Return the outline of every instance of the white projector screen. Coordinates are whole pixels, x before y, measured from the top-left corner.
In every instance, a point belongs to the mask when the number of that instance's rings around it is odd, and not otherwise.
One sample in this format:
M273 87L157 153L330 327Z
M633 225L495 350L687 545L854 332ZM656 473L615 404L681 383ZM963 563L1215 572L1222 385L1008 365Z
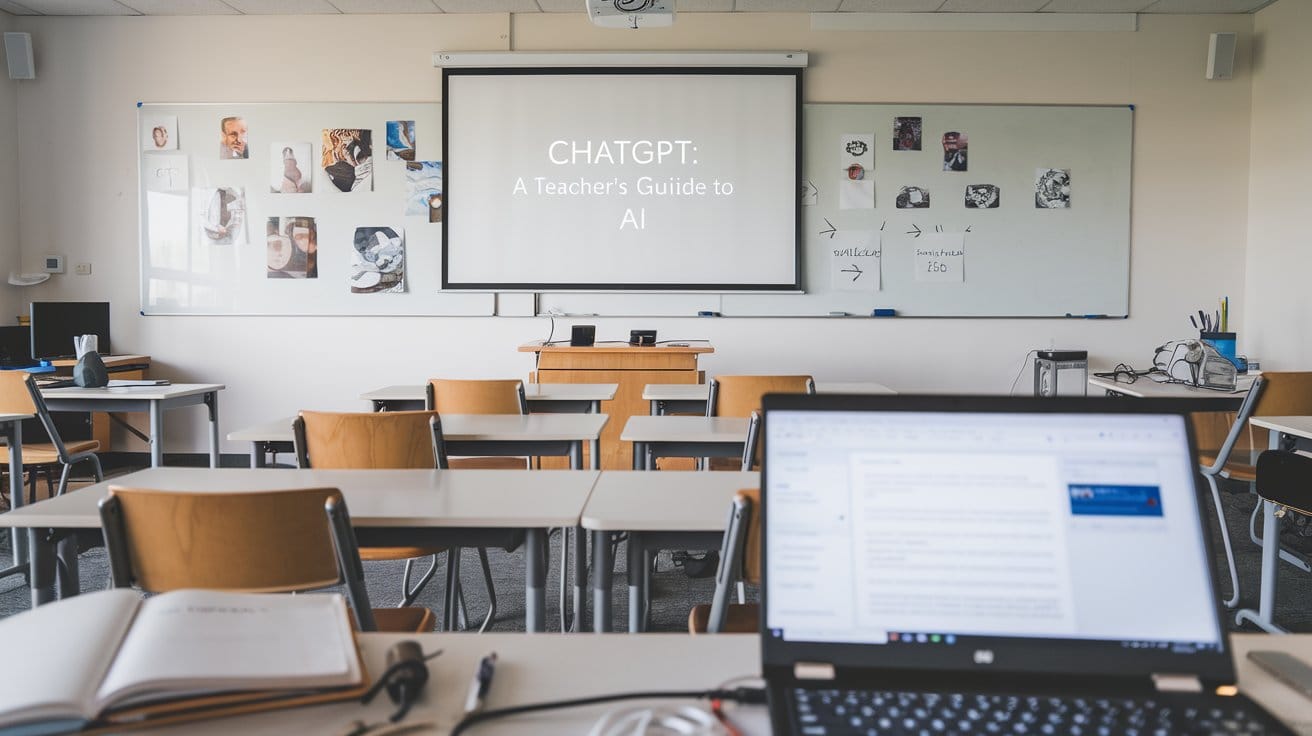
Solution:
M444 155L443 288L489 290L655 290L672 291L799 290L800 69L750 68L450 69L443 73Z

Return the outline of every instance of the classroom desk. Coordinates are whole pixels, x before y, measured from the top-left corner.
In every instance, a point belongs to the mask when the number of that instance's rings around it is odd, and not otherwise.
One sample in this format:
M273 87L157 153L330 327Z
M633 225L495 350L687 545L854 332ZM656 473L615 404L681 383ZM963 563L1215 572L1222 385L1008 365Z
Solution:
M432 723L405 733L417 736L437 736L448 733L461 717L469 682L482 657L495 650L499 660L485 706L493 710L528 703L638 690L707 689L741 678L760 676L760 641L757 635L692 636L677 634L602 637L532 636L498 633L476 636L440 633L417 635L371 633L360 636L362 654L370 674L385 670L387 649L401 640L416 639L426 653L441 649L444 653L429 663L430 679L417 704L402 725ZM384 696L365 706L350 702L186 724L149 733L207 736L281 736L288 733L341 734L357 719L372 723L385 720L394 707ZM1307 700L1246 660L1246 651L1274 646L1266 634L1240 634L1232 637L1240 689L1303 736L1312 736L1312 713ZM585 734L602 715L613 710L641 706L706 706L706 702L666 700L662 701L632 701L529 714L491 721L470 729L470 736L549 736ZM771 732L765 706L728 706L727 715L746 736L765 736ZM1294 635L1279 639L1279 647L1312 662L1312 635Z
M679 414L705 414L709 391L709 383L699 384L646 384L641 397L650 402L650 415ZM827 394L854 394L895 395L897 392L881 384L873 382L816 382L816 392Z
M529 631L545 630L546 529L553 527L575 527L599 473L595 471L560 471L535 473L513 470L276 470L177 468L153 468L118 477L0 515L0 526L29 530L31 542L31 582L33 606L54 600L57 553L69 571L62 593L69 596L77 593L77 558L64 547L57 551L61 539L71 536L101 537L98 505L110 485L204 492L270 490L321 487L339 488L346 501L360 546L500 546L522 529L526 534L526 626Z
M1136 398L1164 398L1190 400L1195 404L1189 410L1202 412L1229 411L1238 410L1253 382L1253 376L1240 376L1236 391L1224 391L1194 387L1185 384L1156 382L1145 376L1141 377L1133 383L1116 382L1111 378L1090 377L1087 382L1091 388L1103 391L1106 395Z
M449 456L567 456L573 469L581 469L583 444L589 443L594 470L597 465L597 443L608 420L606 415L596 414L466 415L448 414L441 417L443 433ZM230 432L227 437L231 441L252 443L252 467L263 467L266 452L293 452L293 416Z
M11 508L16 509L24 505L24 491L22 463L22 421L33 417L29 414L0 414L0 433L5 438L9 453L9 493ZM27 567L27 546L18 533L11 533L12 566L0 570L0 578L26 573Z
M1276 624L1273 619L1277 580L1277 570L1281 553L1279 541L1279 521L1276 515L1276 505L1269 501L1263 501L1263 516L1262 555L1259 607L1257 611L1246 608L1236 612L1236 622L1249 622L1271 633L1285 633L1285 629ZM1253 426L1269 430L1269 449L1280 449L1283 438L1302 439L1312 439L1312 417L1268 417L1250 417L1249 422Z
M150 420L149 434L143 434L129 426L130 431L149 444L152 468L163 466L164 411L201 404L207 407L210 426L210 467L219 467L219 423L218 392L226 387L220 384L170 384L172 385L111 388L86 388L72 387L41 390L42 396L49 411L98 412L110 413L147 412Z
M543 413L600 413L600 401L613 400L619 385L614 383L576 384L524 383L524 389L530 412ZM393 385L363 393L360 398L371 402L374 411L424 410L426 401L426 385Z
M629 417L619 439L634 442L633 465L634 470L652 470L660 457L690 457L697 458L720 457L742 458L750 421L746 418L728 417L681 416L636 416Z
M759 472L655 473L631 471L606 471L601 475L582 513L581 526L593 536L592 570L593 580L594 632L612 631L612 585L614 561L611 556L610 536L617 532L628 532L629 632L645 631L648 580L646 554L651 549L719 550L727 523L732 499L739 489L760 487Z

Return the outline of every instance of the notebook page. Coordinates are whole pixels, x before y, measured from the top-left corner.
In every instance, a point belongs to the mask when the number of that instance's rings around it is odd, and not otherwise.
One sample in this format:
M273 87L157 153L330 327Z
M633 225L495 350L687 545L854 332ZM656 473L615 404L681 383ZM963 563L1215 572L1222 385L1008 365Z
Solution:
M98 693L97 704L101 708L120 700L145 693L175 694L181 692L319 688L357 684L362 677L344 599L339 594L271 595L179 590L143 601L136 619Z
M118 589L81 595L24 612L0 622L0 636L6 661L21 670L23 676L6 678L0 703L0 725L52 718L91 718L94 714L93 700L100 680L109 667L119 643L127 632L140 601L140 594L134 590Z

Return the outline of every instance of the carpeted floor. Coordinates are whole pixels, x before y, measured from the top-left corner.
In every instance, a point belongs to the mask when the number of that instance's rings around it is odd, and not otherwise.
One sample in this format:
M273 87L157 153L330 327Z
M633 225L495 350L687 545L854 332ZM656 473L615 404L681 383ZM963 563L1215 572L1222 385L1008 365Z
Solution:
M691 579L673 564L670 553L662 553L657 560L657 571L652 577L651 631L686 631L687 613L693 604L709 602L714 588L713 578ZM1261 550L1249 539L1248 522L1256 497L1245 492L1223 494L1228 525L1236 550L1243 593L1242 606L1256 606ZM493 550L490 555L499 606L493 631L520 631L524 630L523 551L509 553ZM1312 576L1286 564L1281 564L1276 612L1276 622L1295 632L1312 632ZM394 605L400 597L401 562L365 563L370 596L376 607ZM487 597L475 555L467 554L461 570L469 617L476 625L486 611ZM83 592L105 588L108 570L103 547L85 551L80 558ZM28 608L30 595L21 575L0 580L0 618ZM548 585L547 610L549 628L559 629L559 535L553 535ZM623 631L627 621L627 587L624 579L625 561L622 544L616 558L614 593L614 625ZM443 575L442 568L416 602L440 613ZM1217 543L1220 592L1228 596L1229 584L1216 526L1212 530ZM10 555L7 531L0 544L5 559ZM1226 618L1231 629L1236 630L1232 614ZM590 606L585 621L591 622Z

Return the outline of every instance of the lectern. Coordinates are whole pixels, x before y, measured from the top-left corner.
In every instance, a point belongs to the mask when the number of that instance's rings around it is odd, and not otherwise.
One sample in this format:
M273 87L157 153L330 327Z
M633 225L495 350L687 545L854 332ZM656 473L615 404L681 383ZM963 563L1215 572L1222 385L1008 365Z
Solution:
M615 399L601 403L601 411L610 417L601 439L601 469L627 470L632 468L632 444L620 441L619 436L627 419L632 415L649 413L649 403L641 398L644 386L650 383L701 383L704 376L697 366L698 355L714 352L713 346L704 342L690 342L686 345L633 346L622 344L575 347L567 345L544 345L540 341L519 346L519 351L536 353L536 369L529 380L544 383L618 383Z

